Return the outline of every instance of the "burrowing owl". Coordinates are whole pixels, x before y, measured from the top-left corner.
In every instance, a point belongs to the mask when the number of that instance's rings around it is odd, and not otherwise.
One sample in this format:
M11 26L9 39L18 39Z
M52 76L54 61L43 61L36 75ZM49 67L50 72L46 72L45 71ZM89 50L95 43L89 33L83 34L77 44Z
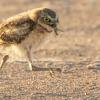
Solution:
M32 59L31 54L33 49L34 51L40 44L44 39L46 37L53 31L54 31L56 35L57 33L58 15L57 17L56 12L50 9L46 8L37 8L39 9L34 9L30 11L25 12L10 18L9 18L1 23L0 28L0 45L5 51L5 48L13 48L13 51L17 54L25 58L28 62L29 66L29 70L33 70L32 69L34 65L32 63ZM1 69L6 61L9 57L10 53L6 54L3 59L1 63Z

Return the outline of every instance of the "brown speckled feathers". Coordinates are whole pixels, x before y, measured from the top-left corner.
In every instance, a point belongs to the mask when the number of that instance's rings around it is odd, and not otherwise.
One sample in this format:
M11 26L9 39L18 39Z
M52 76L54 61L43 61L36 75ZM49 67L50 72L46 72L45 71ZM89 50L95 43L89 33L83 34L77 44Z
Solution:
M17 43L19 43L27 37L31 32L34 28L36 24L34 24L36 23L29 18L30 17L20 18L20 17L16 19L18 20L14 19L16 20L13 19L7 22L6 21L0 25L0 44L15 43L19 44Z

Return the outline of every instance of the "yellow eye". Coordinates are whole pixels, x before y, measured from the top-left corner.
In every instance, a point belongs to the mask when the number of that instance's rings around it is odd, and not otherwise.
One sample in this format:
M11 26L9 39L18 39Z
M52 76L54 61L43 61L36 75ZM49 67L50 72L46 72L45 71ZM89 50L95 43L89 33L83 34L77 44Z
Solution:
M44 21L49 22L50 20L48 17L44 17Z

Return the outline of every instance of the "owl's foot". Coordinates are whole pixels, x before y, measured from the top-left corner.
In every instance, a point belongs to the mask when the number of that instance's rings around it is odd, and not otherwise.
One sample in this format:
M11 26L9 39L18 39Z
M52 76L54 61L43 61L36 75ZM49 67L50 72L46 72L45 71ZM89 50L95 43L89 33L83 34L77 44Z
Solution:
M6 62L9 58L9 55L5 55L2 60L0 66L0 70L1 70Z
M35 71L39 69L38 67L29 62L28 72L29 71Z
M54 70L50 68L49 71L50 76L53 78L54 78L55 74Z
M49 71L50 76L54 78L55 74L55 72L61 72L61 69L59 68L50 68Z

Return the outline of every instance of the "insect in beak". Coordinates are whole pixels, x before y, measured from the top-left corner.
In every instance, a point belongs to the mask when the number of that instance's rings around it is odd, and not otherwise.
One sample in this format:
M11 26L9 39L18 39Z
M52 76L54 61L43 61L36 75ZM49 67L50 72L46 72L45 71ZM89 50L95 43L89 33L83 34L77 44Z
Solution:
M56 26L54 29L55 34L58 35L58 30Z
M57 24L59 23L58 17L57 17L55 22L56 22L54 29L55 34L58 35L59 35L58 32Z

